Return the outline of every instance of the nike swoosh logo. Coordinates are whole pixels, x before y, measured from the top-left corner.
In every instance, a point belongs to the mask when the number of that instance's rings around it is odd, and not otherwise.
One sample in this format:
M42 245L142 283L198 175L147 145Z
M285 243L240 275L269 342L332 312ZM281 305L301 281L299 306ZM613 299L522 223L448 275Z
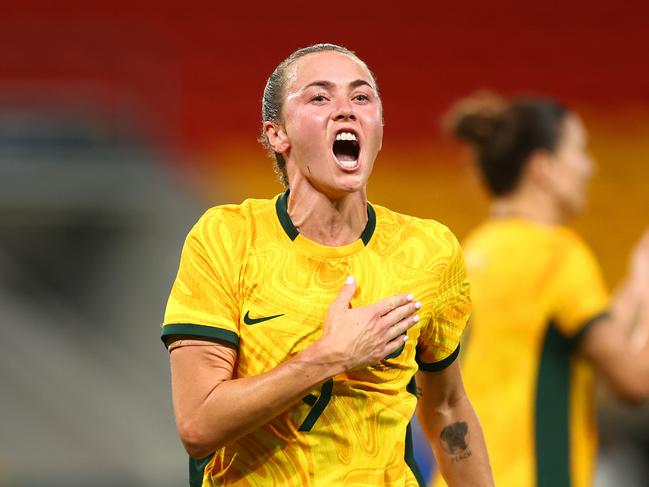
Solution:
M248 325L252 325L260 323L280 317L284 315L285 314L280 314L276 315L257 318L251 318L249 315L249 311L247 311L244 317L244 323Z

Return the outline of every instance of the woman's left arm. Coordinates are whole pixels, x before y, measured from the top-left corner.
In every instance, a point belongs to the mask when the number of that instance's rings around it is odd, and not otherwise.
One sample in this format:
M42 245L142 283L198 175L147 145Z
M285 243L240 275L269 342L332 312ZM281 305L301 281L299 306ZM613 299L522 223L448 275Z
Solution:
M417 408L417 415L422 428L431 444L439 468L449 487L462 486L480 487L494 485L486 446L482 429L476 414L465 392L458 361L457 360L443 370L434 372L425 371L417 373L417 383L421 395Z

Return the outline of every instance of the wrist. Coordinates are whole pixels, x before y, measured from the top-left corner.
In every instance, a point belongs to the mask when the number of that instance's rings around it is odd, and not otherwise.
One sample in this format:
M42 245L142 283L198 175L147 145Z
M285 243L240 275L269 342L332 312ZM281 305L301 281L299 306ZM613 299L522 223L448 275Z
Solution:
M322 381L346 371L343 361L334 357L335 354L331 352L321 338L305 349L300 355L303 362L317 374L322 376Z

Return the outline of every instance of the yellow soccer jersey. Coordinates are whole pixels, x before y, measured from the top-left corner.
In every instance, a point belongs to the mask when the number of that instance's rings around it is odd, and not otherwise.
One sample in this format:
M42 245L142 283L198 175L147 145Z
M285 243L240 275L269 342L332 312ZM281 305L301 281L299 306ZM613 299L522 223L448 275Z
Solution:
M464 247L469 277L472 283L473 314L462 358L462 369L466 390L479 417L486 439L495 481L499 487L582 487L591 486L596 443L592 372L584 360L573 353L578 341L588 326L604 314L609 300L597 262L591 252L574 232L566 228L544 226L521 219L489 220L470 235Z
M270 200L247 200L243 204L216 207L206 212L189 234L184 245L178 275L172 289L164 319L162 335L191 335L228 342L239 349L234 377L253 376L272 369L309 346L321 336L327 311L349 275L355 276L358 287L351 306L364 306L398 293L412 293L422 304L419 323L409 330L406 345L378 365L338 375L322 384L283 414L252 433L230 444L203 461L189 460L193 486L271 486L415 486L424 484L412 455L409 422L415 410L414 375L417 370L442 370L458 356L460 338L470 310L469 290L462 253L457 241L448 229L437 222L401 215L379 206L368 205L368 223L359 241L340 247L326 247L301 236L287 214L287 193Z

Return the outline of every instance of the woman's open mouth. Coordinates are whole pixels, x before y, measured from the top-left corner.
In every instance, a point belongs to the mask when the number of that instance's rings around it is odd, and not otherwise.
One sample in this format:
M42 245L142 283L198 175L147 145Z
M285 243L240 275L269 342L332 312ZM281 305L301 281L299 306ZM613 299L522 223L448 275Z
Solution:
M356 135L352 132L348 131L342 131L337 134L332 148L334 155L341 166L346 169L353 169L357 167L360 148Z

